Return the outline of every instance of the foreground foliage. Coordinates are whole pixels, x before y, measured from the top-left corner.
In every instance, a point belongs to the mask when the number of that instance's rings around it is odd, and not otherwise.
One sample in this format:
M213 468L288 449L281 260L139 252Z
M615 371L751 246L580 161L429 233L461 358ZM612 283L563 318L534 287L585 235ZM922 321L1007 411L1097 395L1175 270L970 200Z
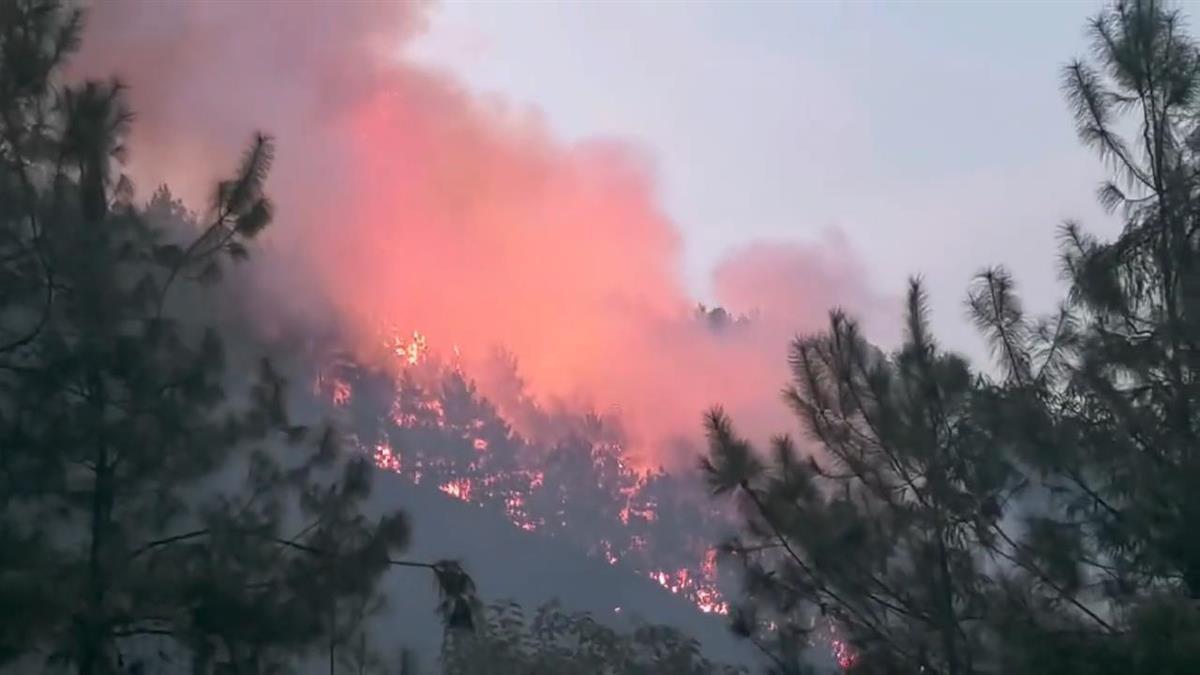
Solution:
M132 202L132 187L119 170L131 117L118 81L62 85L57 74L78 43L84 16L53 0L20 0L0 4L0 608L0 664L38 672L72 669L83 675L144 672L281 672L308 657L365 667L362 623L382 601L374 589L380 576L396 565L432 571L445 595L444 614L450 625L470 625L473 591L469 578L453 562L421 563L393 559L408 543L409 527L402 513L369 519L358 510L370 491L370 462L339 453L332 429L299 425L287 415L285 379L267 363L234 362L215 327L205 324L203 307L230 264L246 258L253 240L270 222L273 208L263 189L274 151L270 137L257 134L230 179L217 184L205 222L192 223L164 189L145 209Z
M1200 126L1200 56L1176 14L1149 0L1118 3L1091 23L1096 59L1066 67L1063 83L1082 138L1116 170L1099 194L1105 205L1124 215L1126 227L1114 242L1099 242L1071 223L1063 229L1063 271L1071 291L1056 314L1038 321L1025 317L1008 273L999 268L982 273L969 293L969 310L994 348L999 376L974 372L962 358L940 351L929 331L920 284L910 288L904 345L887 355L866 344L853 321L835 312L827 334L797 340L792 349L793 384L786 396L815 442L810 460L786 437L777 440L766 458L750 448L719 410L709 420L711 454L705 465L715 492L736 495L744 510L743 534L725 548L744 567L748 595L735 623L741 632L761 642L780 672L796 671L800 639L820 613L833 617L855 649L854 673L1180 673L1200 671L1200 541L1190 532L1200 516L1200 445L1196 444L1200 412ZM1131 117L1136 124L1132 142L1117 135Z
M457 636L447 643L443 654L444 672L448 675L473 675L477 673L500 675L553 675L564 673L588 675L735 675L745 670L712 663L701 656L699 644L666 627L639 624L626 634L597 621L587 614L567 612L553 604L543 606L531 617L526 617L520 606L513 603L498 603L488 607L480 629L473 634Z

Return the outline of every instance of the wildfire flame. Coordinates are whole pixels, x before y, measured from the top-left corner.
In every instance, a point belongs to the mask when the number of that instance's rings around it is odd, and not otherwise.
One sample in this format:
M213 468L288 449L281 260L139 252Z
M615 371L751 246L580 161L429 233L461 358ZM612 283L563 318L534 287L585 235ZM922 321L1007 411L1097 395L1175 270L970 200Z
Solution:
M691 496L667 475L633 468L620 441L602 434L569 454L517 435L488 401L476 392L459 367L457 348L450 364L440 362L419 330L410 339L390 338L385 344L399 368L374 375L388 400L380 401L358 393L354 377L366 377L351 363L340 363L317 377L316 389L337 407L351 412L358 405L379 406L378 420L386 423L380 439L357 441L379 468L399 474L417 484L431 480L439 491L458 500L502 511L513 525L525 531L564 536L611 565L624 565L709 614L726 615L730 609L720 590L717 554L709 545L714 536L703 527L712 514L703 510L704 498ZM840 669L852 669L858 656L830 623L827 642ZM664 522L663 498L671 502L673 515ZM594 430L597 420L589 416L583 428ZM609 514L598 526L596 514ZM589 529L607 528L607 536Z
M831 652L839 667L843 670L848 670L852 668L857 661L857 655L848 643L837 636L837 627L831 622L829 626Z
M389 337L385 342L384 347L393 354L400 358L405 363L411 367L420 364L424 359L428 350L427 338L419 331L413 331L411 339L406 340L396 335Z
M450 481L439 486L439 490L446 494L458 499L469 502L471 497L471 483L466 480L461 479Z
M709 549L701 563L698 575L691 573L688 568L681 568L672 573L660 570L650 573L650 577L660 585L673 593L683 595L690 598L701 612L724 615L728 613L728 604L722 600L720 594L715 585L717 577L716 560L716 550Z
M498 507L516 527L529 532L548 530L558 534L576 535L587 551L611 565L625 565L671 592L688 599L704 613L727 614L728 608L717 586L716 553L707 548L708 537L696 537L690 550L665 550L655 542L654 528L661 526L658 500L651 493L662 477L633 467L620 440L604 437L588 444L589 462L570 466L569 480L577 480L593 502L579 512L598 510L611 513L615 536L601 537L576 529L579 516L563 503L577 496L561 484L564 476L548 485L547 471L565 471L563 465L545 457L546 448L518 437L511 429L498 425L499 414L474 392L461 372L457 346L449 364L440 361L422 332L392 332L380 342L395 366L381 376L390 400L372 402L385 406L386 433L369 443L357 440L379 468L403 475L417 484L432 479L441 493L465 502ZM317 379L316 390L338 408L348 409L365 403L353 382L354 362L339 361L324 369ZM430 431L447 447L411 447L415 440L403 438L405 432ZM512 466L494 455L516 444L527 453ZM450 395L444 388L447 381L467 390ZM585 487L598 481L592 472L604 474L610 483ZM429 445L425 437L417 445Z

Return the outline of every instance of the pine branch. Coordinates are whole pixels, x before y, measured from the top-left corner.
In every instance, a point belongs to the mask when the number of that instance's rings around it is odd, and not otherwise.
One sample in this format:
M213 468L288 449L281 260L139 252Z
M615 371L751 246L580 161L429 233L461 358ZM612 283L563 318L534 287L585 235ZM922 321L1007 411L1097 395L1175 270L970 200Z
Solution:
M215 216L212 222L193 240L172 265L159 294L157 314L161 315L168 292L182 270L198 261L205 260L226 247L236 235L254 236L267 224L271 216L270 202L259 194L274 157L274 141L269 135L259 132L255 136L243 159L237 176L234 180L221 183L218 187L213 205ZM200 247L220 233L216 243L203 251ZM234 224L230 226L230 219L234 219Z
M133 628L128 629L113 631L109 634L115 638L122 638L151 635L156 636L166 636L173 637L177 635L176 631L168 629L144 628Z
M1154 190L1154 184L1129 157L1127 150L1119 139L1108 130L1104 105L1100 99L1102 94L1095 89L1100 86L1097 75L1081 62L1077 61L1065 67L1063 88L1067 91L1068 99L1074 106L1080 138L1086 143L1098 146L1102 155L1109 155L1116 158L1128 175L1149 189Z
M1021 309L1012 292L1012 279L1003 268L991 268L975 276L976 287L969 293L968 304L973 319L979 329L988 334L994 351L1002 352L1010 376L1018 386L1026 385L1030 363L1024 346L1017 343L1024 341L1026 330Z
M28 159L23 155L19 138L16 134L18 127L12 118L10 110L6 107L4 111L5 136L14 154L13 163L20 183L25 194L26 212L31 239L30 249L38 262L41 273L45 281L45 293L38 319L35 324L27 333L0 346L0 354L5 354L16 350L29 344L39 336L48 324L54 302L55 281L53 269L42 250L42 241L43 233L37 215L38 196L27 170Z
M212 532L206 528L147 542L133 551L129 556L130 559L134 559L154 549L181 542L209 536Z
M749 485L744 482L740 486L743 493L747 495L763 520L771 529L774 536L788 555L807 576L829 597L842 608L852 615L866 628L892 648L896 654L907 660L913 659L889 636L870 619L851 603L845 600L842 596L822 582L821 579L793 548L771 516L765 505Z
M1031 562L1008 553L995 546L987 547L997 554L1021 568L1031 573L1057 593L1060 598L1071 604L1110 634L1118 634L1112 625L1107 622L1059 585L1042 570ZM1017 543L997 524L993 524L992 529L1010 546L1016 551L1023 551L1022 547Z

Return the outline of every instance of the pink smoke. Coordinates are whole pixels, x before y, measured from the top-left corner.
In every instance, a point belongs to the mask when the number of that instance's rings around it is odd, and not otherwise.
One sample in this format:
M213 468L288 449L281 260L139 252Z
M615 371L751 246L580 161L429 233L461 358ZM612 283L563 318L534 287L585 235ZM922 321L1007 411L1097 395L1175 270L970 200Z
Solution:
M253 128L264 128L279 138L278 163L269 186L279 209L265 265L282 300L293 307L330 306L366 354L378 345L381 327L422 331L434 348L459 347L465 361L479 361L500 345L515 355L531 393L543 402L617 409L647 462L673 463L680 459L656 449L699 437L701 412L715 403L723 403L745 428L767 433L792 429L777 393L786 380L786 345L792 334L820 329L832 303L872 313L881 306L848 244L835 233L819 244L755 244L731 255L714 273L717 299L732 311L756 311L751 324L717 332L693 316L695 302L681 281L681 231L657 205L654 176L631 146L602 141L567 145L549 133L536 114L475 96L448 75L412 63L403 50L426 24L423 5L379 3L138 3L123 0L95 6L78 69L80 75L120 74L129 84L136 113L131 174L144 189L163 178L198 206L213 178L231 164Z

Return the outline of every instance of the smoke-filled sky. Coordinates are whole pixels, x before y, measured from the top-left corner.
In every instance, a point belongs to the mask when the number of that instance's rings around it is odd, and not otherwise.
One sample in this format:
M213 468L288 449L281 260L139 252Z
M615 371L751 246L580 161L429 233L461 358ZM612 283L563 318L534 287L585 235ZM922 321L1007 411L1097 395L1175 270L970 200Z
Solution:
M828 228L840 228L858 251L877 285L891 291L909 274L921 272L929 280L938 331L957 348L984 353L962 312L962 296L971 275L986 263L1011 265L1036 308L1053 305L1055 227L1068 216L1111 232L1092 196L1104 170L1089 151L1080 147L1058 87L1061 66L1089 49L1083 28L1102 3L1066 0L1059 2L656 2L502 3L447 2L431 14L430 30L414 44L420 58L452 70L481 90L498 91L541 110L552 127L569 138L604 134L633 138L654 157L663 207L683 229L688 286L701 294L712 293L710 268L730 251L753 239L811 240ZM1200 3L1185 2L1181 9L1195 18Z
M652 448L695 433L702 409L723 402L743 425L762 434L789 429L779 400L789 336L818 329L834 303L863 316L870 334L890 340L904 275L920 271L930 283L936 325L953 346L975 349L961 315L967 280L984 263L1010 264L1039 308L1052 303L1055 226L1066 216L1101 225L1092 197L1101 167L1077 145L1057 87L1060 66L1086 48L1081 28L1093 5L725 3L392 3L376 2L142 3L114 0L95 5L76 75L121 75L131 86L136 120L129 171L144 193L165 179L199 210L212 181L231 166L254 128L274 133L280 148L268 189L280 208L262 268L278 305L330 316L364 349L378 346L383 327L425 333L434 349L461 348L465 359L480 361L498 345L515 354L531 393L543 400L620 410L639 447ZM689 316L698 298L758 314L750 328L716 335Z

